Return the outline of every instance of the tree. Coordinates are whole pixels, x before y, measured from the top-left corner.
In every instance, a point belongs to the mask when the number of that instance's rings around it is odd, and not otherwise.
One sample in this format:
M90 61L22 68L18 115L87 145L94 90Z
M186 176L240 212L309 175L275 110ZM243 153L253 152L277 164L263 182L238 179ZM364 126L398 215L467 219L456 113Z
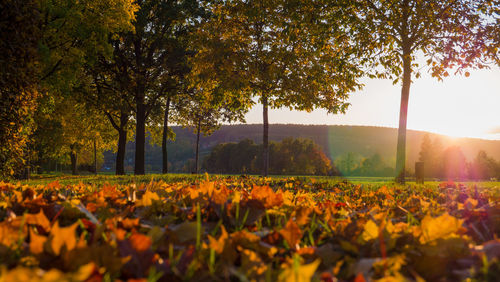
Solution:
M464 154L459 146L451 146L446 149L443 154L443 162L445 177L450 180L455 179L463 180L467 177L466 166L466 160Z
M111 31L127 29L133 17L134 5L131 0L110 0L62 1L44 0L42 1L4 1L1 5L1 27L3 40L0 46L2 69L2 103L0 120L7 122L0 124L0 135L9 135L6 141L0 136L2 145L6 146L5 152L2 148L0 160L2 164L0 170L19 174L19 169L33 153L27 146L38 123L34 117L40 102L50 102L42 108L50 112L51 94L72 93L72 88L78 83L77 78L81 72L84 62L88 62L98 52L106 49L107 41L106 35ZM14 116L16 121L9 121L8 115L4 116L4 111Z
M71 91L74 86L78 84L84 67L95 62L99 55L108 54L112 51L109 41L109 35L116 32L133 30L131 23L135 18L137 7L133 0L100 0L68 1L44 0L39 2L43 20L41 27L42 38L39 43L39 52L43 58L41 66L40 78L45 88L63 93Z
M384 164L381 155L377 153L368 158L365 158L361 163L360 167L358 169L360 175L367 176L385 176L384 174L386 167Z
M302 174L311 175L328 175L332 170L331 161L326 156L319 146L309 139L301 139L285 138L279 143L275 143L271 148L271 154L273 157L270 163L271 173L287 175L293 174L298 175Z
M416 59L417 55L427 57L426 65L430 66L432 74L440 79L448 75L445 69L454 66L449 62L458 60L462 54L460 51L474 35L472 31L479 25L480 16L476 6L477 1L463 0L430 1L408 0L396 1L380 0L355 0L352 12L354 18L352 31L356 39L361 46L371 46L372 51L366 54L370 56L374 68L381 67L385 70L378 72L376 76L391 79L396 83L402 81L400 112L396 162L396 182L405 183L406 135L407 115L412 73L416 78L420 76Z
M272 156L270 164L270 172L274 174L291 175L289 174L302 175L326 175L331 174L332 170L331 162L317 144L308 139L300 139L286 138L279 142L271 142L270 147L270 152ZM257 145L248 138L237 143L224 143L216 145L204 162L204 166L209 172L220 173L258 173L261 171L262 159L262 144Z
M495 160L487 155L486 152L481 150L477 155L471 164L469 174L470 178L477 180L483 180L493 178L497 176L496 174L498 170L499 165L495 161Z
M108 120L111 126L117 131L118 135L117 150L115 172L116 175L125 175L125 159L127 139L128 133L131 129L131 118L134 109L128 99L127 92L129 85L126 79L126 74L123 73L124 69L119 67L116 59L101 54L94 65L87 65L86 78L91 81L81 88L86 88L80 96L81 100L87 105L95 109Z
M211 134L220 127L222 122L232 122L237 121L244 122L244 115L247 109L237 96L225 95L227 93L217 91L222 89L214 89L214 91L208 93L202 89L193 89L191 94L184 98L183 101L178 101L176 104L179 113L175 120L177 124L194 129L197 135L195 149L195 164L193 172L199 173L199 146L201 133L206 136Z
M443 150L442 145L440 140L437 136L431 141L429 134L425 134L421 144L421 150L419 153L419 161L424 162L424 166L425 176L430 177L442 177L442 158Z
M187 29L196 23L196 19L202 11L198 6L199 2L194 0L174 1L163 1L157 0L147 1L136 1L140 8L136 15L136 19L134 23L134 32L127 32L118 34L113 42L114 50L114 58L118 66L122 71L122 78L127 86L127 99L134 108L136 126L135 131L136 145L134 174L145 174L145 152L146 126L148 119L161 99L170 89L172 85L167 81L173 77L174 70L178 65L178 53L174 52Z
M26 149L29 144L29 136L34 128L32 113L36 107L35 101L39 95L37 89L37 79L39 71L37 67L39 59L37 46L41 36L39 27L42 21L39 11L38 1L26 1L6 0L0 4L0 53L0 93L1 97L0 102L0 179L15 176L20 176L21 169L26 159Z
M219 1L209 5L214 16L203 22L198 32L198 43L201 51L195 56L194 73L219 86L233 91L245 96L257 98L263 106L263 175L267 175L269 168L269 151L268 132L269 128L268 109L273 108L287 107L291 109L310 111L317 107L325 108L330 113L344 112L348 105L345 101L348 93L360 87L356 79L362 75L357 63L358 53L350 45L350 40L338 22L341 17L333 16L339 14L344 7L340 6L326 14L323 8L328 4L321 1L286 1L280 0L252 1L236 0L232 1Z
M346 176L351 175L354 170L359 166L361 159L361 157L355 153L351 152L348 152L343 155L339 157L335 160L335 164L341 173L342 175Z
M47 159L54 159L61 163L70 163L72 174L77 174L78 164L86 164L95 163L98 152L100 159L104 151L110 149L113 144L115 137L105 117L98 112L93 108L89 108L84 104L79 102L73 97L58 97L54 102L53 109L49 112L43 115L39 112L37 116L38 122L38 127L34 135L35 143L40 147L38 159L43 161Z

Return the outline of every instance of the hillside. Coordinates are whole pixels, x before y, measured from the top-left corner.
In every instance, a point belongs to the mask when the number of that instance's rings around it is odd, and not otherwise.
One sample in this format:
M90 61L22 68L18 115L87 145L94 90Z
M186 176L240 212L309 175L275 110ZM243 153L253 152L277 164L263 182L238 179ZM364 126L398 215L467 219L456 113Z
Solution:
M330 159L334 160L345 153L353 152L367 158L377 152L391 167L395 159L397 136L397 129L393 128L366 126L320 125L270 124L269 139L277 142L287 137L302 138L310 138L321 147ZM409 130L407 136L407 152L409 168L417 160L423 136L429 134L431 139L440 138L444 148L454 145L460 146L466 158L471 161L481 149L494 158L500 161L500 141L466 138L456 138L420 131ZM253 140L257 143L262 143L262 124L242 124L240 125L226 125L212 135L201 138L201 154L202 158L207 155L212 147L219 143L236 142L246 138ZM195 136L190 130L179 127L172 127L177 136L176 141L169 144L169 161L172 166L172 171L190 171L185 165L189 158L194 158L194 152ZM146 164L149 170L157 171L161 169L161 148L156 145L148 145L146 149ZM132 168L133 164L134 149L133 142L129 142L127 149L126 165ZM114 154L108 151L105 156L106 167L114 167Z

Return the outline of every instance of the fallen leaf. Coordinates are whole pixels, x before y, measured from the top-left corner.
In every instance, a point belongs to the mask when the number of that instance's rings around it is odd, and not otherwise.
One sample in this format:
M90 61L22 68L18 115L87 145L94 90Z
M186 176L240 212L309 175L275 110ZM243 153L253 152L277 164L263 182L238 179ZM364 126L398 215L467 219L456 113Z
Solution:
M49 239L48 241L50 248L55 255L59 255L64 247L67 252L75 248L77 244L76 231L79 223L75 223L67 227L60 227L58 222L56 222L53 227L49 235Z
M160 198L156 192L152 192L148 190L144 193L144 194L142 198L136 202L136 205L139 206L148 206L152 205L153 201L159 201L160 199Z
M434 218L429 215L425 216L421 223L421 227L422 233L419 240L421 244L425 244L440 238L445 238L456 233L461 228L463 221L452 216L447 213L445 213L438 217Z
M291 248L293 248L299 243L301 238L302 238L302 233L298 225L290 218L284 228L279 231L279 234L283 236L283 237Z
M47 240L47 237L45 236L36 234L33 229L30 229L30 239L29 248L31 253L37 255L42 253L44 249L44 245Z
M138 252L143 252L147 250L151 247L152 243L152 239L147 236L140 233L134 233L127 239L130 241L132 248Z
M319 258L313 262L309 264L299 265L297 268L292 265L286 268L278 277L278 281L295 282L309 282L313 276L316 270L320 263Z
M370 220L365 224L361 238L364 242L367 242L374 239L378 238L379 234L379 229L375 222L371 220Z
M43 231L49 232L50 230L50 222L45 215L42 209L40 209L39 213L35 214L26 214L26 224L37 225L43 228L45 230Z

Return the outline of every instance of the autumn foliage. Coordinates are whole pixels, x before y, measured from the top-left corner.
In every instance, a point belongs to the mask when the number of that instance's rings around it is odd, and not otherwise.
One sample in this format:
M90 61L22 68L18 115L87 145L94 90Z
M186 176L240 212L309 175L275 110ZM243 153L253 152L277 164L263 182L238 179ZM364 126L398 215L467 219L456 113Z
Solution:
M450 182L434 187L379 187L349 184L345 182L329 185L311 180L251 178L236 177L211 179L206 181L167 183L161 181L138 185L61 185L57 182L38 186L0 183L0 281L37 280L43 281L64 280L87 281L149 279L154 281L247 279L252 281L367 280L371 279L416 280L458 279L471 278L480 280L498 278L500 249L500 211L498 188L467 187Z

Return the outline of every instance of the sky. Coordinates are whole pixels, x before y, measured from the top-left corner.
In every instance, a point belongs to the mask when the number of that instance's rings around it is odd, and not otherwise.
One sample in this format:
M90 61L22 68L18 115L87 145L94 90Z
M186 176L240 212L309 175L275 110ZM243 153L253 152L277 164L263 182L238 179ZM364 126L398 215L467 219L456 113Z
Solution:
M413 78L410 92L407 129L427 131L457 137L469 137L500 140L500 68L493 67L489 69L477 70L470 71L470 77L452 75L439 81L424 70L421 71L422 76L417 79ZM347 125L362 125L392 127L398 127L401 90L401 83L393 85L391 80L375 80L365 79L361 81L365 86L359 91L352 93L348 101L351 105L345 114L328 115L325 110L317 109L310 113L283 109L274 109L269 111L269 123ZM262 123L262 108L261 104L256 104L246 115L246 123Z

